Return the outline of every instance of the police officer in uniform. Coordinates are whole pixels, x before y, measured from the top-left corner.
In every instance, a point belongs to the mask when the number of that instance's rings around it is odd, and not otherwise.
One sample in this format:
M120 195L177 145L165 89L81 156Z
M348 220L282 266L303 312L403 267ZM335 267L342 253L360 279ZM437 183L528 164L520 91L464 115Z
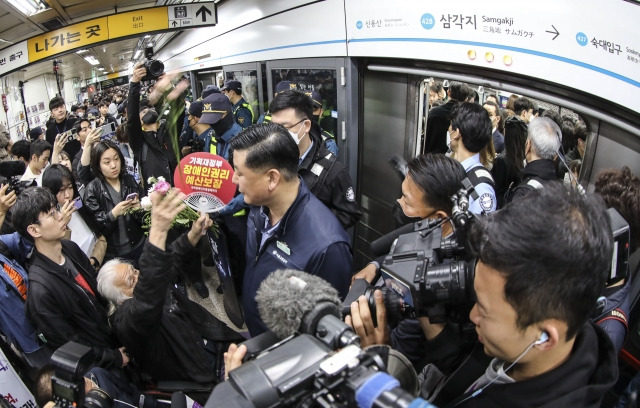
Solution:
M236 123L240 125L243 129L253 125L253 112L250 105L242 96L242 85L240 81L234 80L228 80L220 90L224 94L227 96L233 105L232 111Z
M232 105L228 98L219 93L213 93L202 101L203 105L200 119L197 123L210 125L214 131L205 135L204 142L204 151L216 154L228 160L229 156L229 141L244 129L234 121L234 117L232 113Z

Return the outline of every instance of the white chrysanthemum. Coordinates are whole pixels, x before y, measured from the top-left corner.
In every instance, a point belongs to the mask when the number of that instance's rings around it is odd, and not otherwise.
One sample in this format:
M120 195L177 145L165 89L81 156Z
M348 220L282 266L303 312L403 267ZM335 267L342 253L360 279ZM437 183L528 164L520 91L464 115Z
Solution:
M152 206L152 204L150 198L147 196L146 196L141 199L140 204L143 210L148 211L150 211Z

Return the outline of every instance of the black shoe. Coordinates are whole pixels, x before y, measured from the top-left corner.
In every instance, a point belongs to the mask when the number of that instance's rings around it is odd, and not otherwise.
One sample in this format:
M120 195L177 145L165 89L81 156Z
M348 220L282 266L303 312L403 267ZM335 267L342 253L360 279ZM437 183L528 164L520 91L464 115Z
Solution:
M200 297L204 299L209 297L209 292L206 286L201 282L196 282L194 285L196 291Z

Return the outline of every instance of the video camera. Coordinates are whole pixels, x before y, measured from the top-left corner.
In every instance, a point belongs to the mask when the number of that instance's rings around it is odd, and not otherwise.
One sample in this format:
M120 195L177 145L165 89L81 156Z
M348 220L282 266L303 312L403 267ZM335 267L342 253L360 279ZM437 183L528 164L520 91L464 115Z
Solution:
M469 211L469 197L473 191L473 187L469 180L464 179L462 188L451 197L452 205L452 215L448 218L436 220L422 220L415 223L413 232L399 236L393 244L381 267L384 286L374 287L363 279L356 280L343 303L342 314L350 314L350 304L363 294L367 297L372 316L375 324L376 309L373 294L376 289L380 289L383 293L387 315L388 326L393 329L402 319L429 316L431 323L442 323L447 318L461 313L465 306L471 306L474 301L473 281L474 277L474 260L467 259L466 242L467 234L475 218ZM452 221L455 227L454 235L442 238L442 225L448 221Z
M54 369L54 374L51 380L53 397L56 407L65 408L79 408L83 407L110 408L113 406L113 400L105 391L98 389L93 389L85 394L85 382L84 375L91 367L94 360L94 356L91 348L74 342L69 342L56 350L51 357L51 363Z
M369 406L405 407L415 400L414 396L400 388L400 382L387 374L384 361L374 349L364 351L352 344L336 352L316 337L306 334L302 334L288 339L259 357L246 363L229 373L229 380L218 385L214 390L204 408L230 407L257 408L284 407L338 407ZM433 407L422 400L423 405L414 406Z
M164 65L161 61L152 59L153 55L153 47L147 47L144 51L147 59L144 63L144 68L146 68L146 75L141 79L142 81L157 80L164 72Z
M3 183L10 184L5 194L8 194L13 191L18 195L28 188L38 185L35 179L22 181L20 179L25 172L26 168L26 164L20 160L13 160L9 161L0 162L0 175L6 179Z

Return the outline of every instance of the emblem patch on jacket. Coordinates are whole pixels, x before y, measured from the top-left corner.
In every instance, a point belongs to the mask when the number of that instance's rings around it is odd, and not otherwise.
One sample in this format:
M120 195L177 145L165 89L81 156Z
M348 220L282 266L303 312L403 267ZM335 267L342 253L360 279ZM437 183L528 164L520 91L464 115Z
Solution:
M356 201L355 200L355 193L352 187L349 187L346 192L345 196L346 196L347 201L352 202Z
M484 211L491 211L493 207L493 198L491 194L489 193L484 193L480 198L479 202L481 207Z

